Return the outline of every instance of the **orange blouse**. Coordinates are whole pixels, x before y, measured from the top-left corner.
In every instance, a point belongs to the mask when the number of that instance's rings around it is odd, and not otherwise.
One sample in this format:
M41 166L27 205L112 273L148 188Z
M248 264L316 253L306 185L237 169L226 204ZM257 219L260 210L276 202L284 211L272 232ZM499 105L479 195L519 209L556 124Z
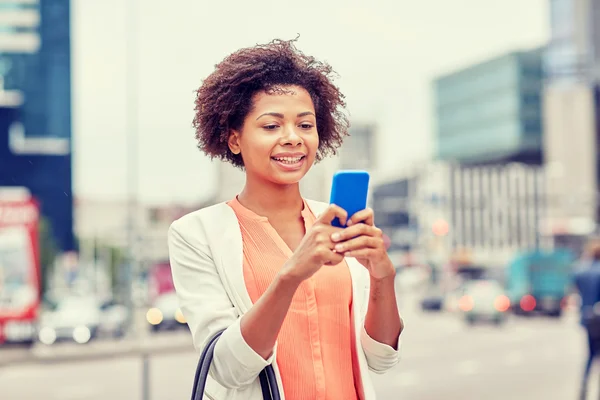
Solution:
M346 261L334 266L326 266L302 283L294 296L278 337L277 362L280 372L286 400L357 400L360 382L355 382L356 367L352 334L352 281ZM291 250L270 224L267 218L258 215L243 206L236 198L227 203L235 212L241 228L244 259L244 278L251 300L255 303L269 286L280 269L292 254ZM302 213L307 231L314 223L316 219L305 201Z

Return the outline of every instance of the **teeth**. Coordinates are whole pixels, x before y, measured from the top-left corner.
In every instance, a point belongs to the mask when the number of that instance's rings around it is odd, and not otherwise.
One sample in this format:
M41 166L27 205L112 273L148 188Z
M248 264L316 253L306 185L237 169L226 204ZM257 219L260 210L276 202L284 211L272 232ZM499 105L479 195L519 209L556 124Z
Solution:
M302 157L282 157L278 158L273 158L276 160L282 162L291 164L296 163L300 161Z

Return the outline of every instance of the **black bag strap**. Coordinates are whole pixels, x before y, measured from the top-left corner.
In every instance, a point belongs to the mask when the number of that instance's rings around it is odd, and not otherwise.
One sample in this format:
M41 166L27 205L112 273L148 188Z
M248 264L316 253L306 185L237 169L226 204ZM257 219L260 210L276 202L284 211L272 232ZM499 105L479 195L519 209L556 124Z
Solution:
M220 337L224 330L223 330L216 333L209 341L205 347L200 357L197 367L194 380L191 399L194 400L202 400L209 371L214 355L214 348L219 337ZM259 373L259 378L264 400L280 400L280 395L275 374L272 365L269 365Z

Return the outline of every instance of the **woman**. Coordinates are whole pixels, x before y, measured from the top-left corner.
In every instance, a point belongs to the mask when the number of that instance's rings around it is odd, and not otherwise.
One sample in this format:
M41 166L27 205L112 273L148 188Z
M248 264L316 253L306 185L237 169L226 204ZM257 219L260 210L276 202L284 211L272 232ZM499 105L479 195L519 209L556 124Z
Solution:
M399 336L402 330L394 289L395 270L387 255L380 230L373 225L373 212L367 209L349 217L341 208L303 199L299 190L299 182L315 162L336 150L347 133L348 123L343 113L344 97L331 82L332 68L299 52L291 41L278 41L240 50L223 60L197 91L194 125L200 149L210 156L219 158L243 169L246 175L246 183L240 194L230 201L191 213L174 222L169 231L169 246L173 277L181 308L190 328L196 348L200 350L215 333L226 328L216 345L206 392L207 397L215 399L263 399L258 375L269 363L274 365L281 397L288 400L309 399L375 399L375 394L368 370L384 373L398 362ZM336 217L350 226L345 229L331 227L331 221Z

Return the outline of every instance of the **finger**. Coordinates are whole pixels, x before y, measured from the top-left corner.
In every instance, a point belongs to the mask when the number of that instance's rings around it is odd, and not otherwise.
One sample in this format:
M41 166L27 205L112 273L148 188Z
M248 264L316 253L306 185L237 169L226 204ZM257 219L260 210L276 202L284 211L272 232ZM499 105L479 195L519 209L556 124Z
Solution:
M325 263L325 265L329 265L329 266L338 264L344 259L345 255L343 254L332 252L331 252L327 259Z
M351 226L340 231L334 232L331 236L331 240L334 242L342 242L354 238L358 236L363 236L382 237L382 232L379 228L361 223Z
M370 248L362 248L364 249L359 249L348 252L347 251L344 255L347 257L360 258L358 259L363 258L367 259L371 257L377 250Z
M331 225L332 221L337 217L339 219L342 226L345 226L347 221L347 212L343 209L335 204L331 204L325 211L316 221L325 224Z
M360 223L365 223L363 224L374 226L374 211L370 208L365 209L357 212L352 216L348 222L348 226L354 225Z
M335 245L334 250L339 253L343 253L360 249L369 248L379 248L382 244L382 240L380 239L369 236L360 236L343 242Z

